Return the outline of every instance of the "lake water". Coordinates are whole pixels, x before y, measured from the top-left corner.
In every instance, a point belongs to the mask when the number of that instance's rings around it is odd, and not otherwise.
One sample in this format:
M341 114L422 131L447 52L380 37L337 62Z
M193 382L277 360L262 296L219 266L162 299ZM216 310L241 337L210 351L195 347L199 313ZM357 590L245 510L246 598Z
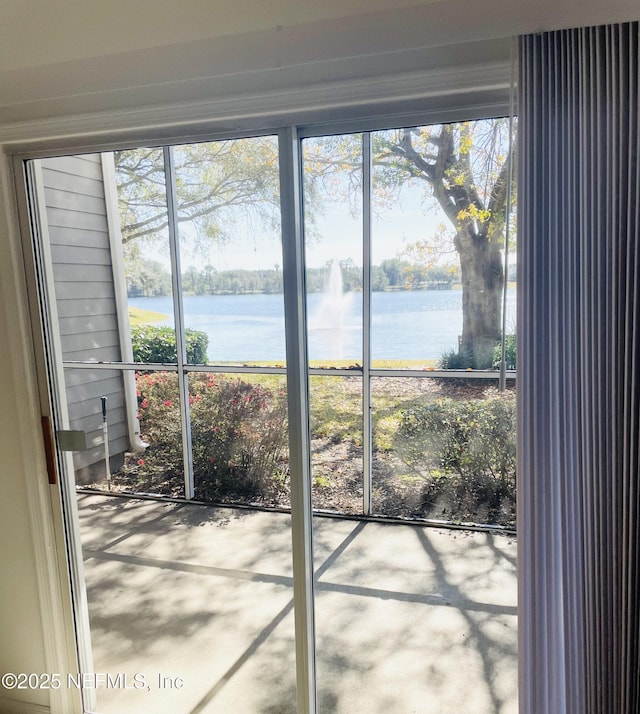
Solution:
M456 349L462 326L462 292L458 290L432 290L426 291L378 292L372 294L372 360L391 359L436 360L446 351ZM208 357L211 362L285 361L285 349L283 295L242 295L185 296L184 301L185 326L206 332L209 338ZM312 292L308 297L309 359L335 359L362 360L362 293L346 293L338 298ZM154 298L129 298L129 305L167 315L167 319L154 324L173 326L173 305L171 296ZM508 291L507 332L514 332L516 323L515 288Z

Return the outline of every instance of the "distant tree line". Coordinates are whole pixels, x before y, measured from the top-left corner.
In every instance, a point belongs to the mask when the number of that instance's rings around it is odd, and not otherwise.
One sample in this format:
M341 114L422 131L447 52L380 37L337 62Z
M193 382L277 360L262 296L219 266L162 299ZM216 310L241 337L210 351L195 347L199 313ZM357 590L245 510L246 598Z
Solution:
M273 294L282 292L282 269L277 265L270 269L249 270L239 269L218 271L210 264L201 269L190 265L182 274L182 285L185 293L198 295L221 294ZM442 266L428 267L397 258L383 260L380 265L372 266L371 283L373 291L385 291L431 289L449 289L460 282L460 272L457 266ZM126 261L126 272L129 297L152 297L171 294L171 275L159 262L143 259L138 255ZM362 270L350 259L339 261L342 274L344 292L362 290ZM306 278L307 290L311 292L321 292L326 289L332 262L327 262L322 268L307 268Z

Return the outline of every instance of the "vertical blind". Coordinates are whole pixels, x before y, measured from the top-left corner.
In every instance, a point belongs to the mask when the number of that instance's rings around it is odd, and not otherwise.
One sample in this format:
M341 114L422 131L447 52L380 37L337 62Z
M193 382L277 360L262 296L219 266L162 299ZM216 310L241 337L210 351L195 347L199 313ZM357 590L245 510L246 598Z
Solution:
M520 599L521 612L519 652L522 714L610 714L639 712L640 538L639 451L640 437L640 89L639 26L638 22L525 36L520 39L519 116L519 345L519 444L518 471Z

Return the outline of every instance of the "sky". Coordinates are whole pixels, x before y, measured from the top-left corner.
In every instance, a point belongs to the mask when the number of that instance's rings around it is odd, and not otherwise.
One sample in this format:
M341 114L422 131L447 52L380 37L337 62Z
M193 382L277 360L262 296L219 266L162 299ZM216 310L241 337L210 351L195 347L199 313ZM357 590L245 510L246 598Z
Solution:
M409 243L428 237L436 232L439 224L444 222L442 215L425 209L422 204L422 196L407 191L392 209L374 218L372 229L372 264L379 264L382 260L402 256L402 252ZM181 228L183 239L181 243L181 258L183 270L191 266L198 268L210 263L219 271L242 268L251 270L273 268L275 264L282 266L282 250L279 235L256 235L248 230L239 230L234 239L226 245L212 245L206 256L188 248L188 229L183 224ZM360 217L354 217L346 206L341 206L335 203L325 203L323 211L316 217L315 236L307 240L305 250L308 267L320 267L333 260L351 259L356 265L362 265L362 222ZM455 256L450 255L447 262L455 262Z

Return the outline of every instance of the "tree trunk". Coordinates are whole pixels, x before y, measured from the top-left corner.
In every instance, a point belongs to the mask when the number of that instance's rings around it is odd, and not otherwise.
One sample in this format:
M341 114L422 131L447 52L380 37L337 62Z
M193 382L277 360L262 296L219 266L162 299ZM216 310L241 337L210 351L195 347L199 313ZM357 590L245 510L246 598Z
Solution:
M499 246L490 242L483 236L470 237L465 231L466 235L457 234L455 244L460 260L463 300L463 326L461 338L460 351L469 354L470 364L473 368L480 369L491 367L494 348L500 339L501 325L502 292L504 281L502 258Z

